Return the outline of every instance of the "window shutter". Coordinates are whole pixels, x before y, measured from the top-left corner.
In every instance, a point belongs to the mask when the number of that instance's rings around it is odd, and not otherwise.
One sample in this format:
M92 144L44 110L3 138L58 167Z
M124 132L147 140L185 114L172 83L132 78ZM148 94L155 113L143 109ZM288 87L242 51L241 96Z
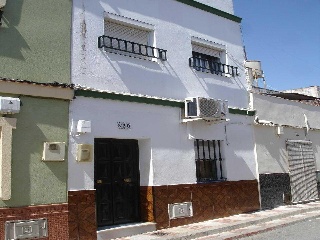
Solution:
M121 24L110 21L106 21L105 24L105 35L108 36L117 38L137 43L141 44L148 45L149 34L150 32L146 30L144 30L126 25Z
M202 46L192 43L192 51L204 54L215 57L220 58L221 56L221 51L215 49L209 48Z

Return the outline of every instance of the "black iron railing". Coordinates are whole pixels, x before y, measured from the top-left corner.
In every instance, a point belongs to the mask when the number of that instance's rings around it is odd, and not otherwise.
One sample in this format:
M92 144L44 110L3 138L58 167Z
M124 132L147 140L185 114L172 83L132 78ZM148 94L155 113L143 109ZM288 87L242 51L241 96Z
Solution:
M223 162L221 147L221 140L207 140L195 139L196 165L196 170L197 182L209 182L222 181L226 181L226 179L223 175L223 167L222 160Z
M193 68L198 71L206 72L223 76L224 75L238 76L239 75L238 71L238 67L236 67L225 64L218 62L216 62L206 59L194 57L190 57L189 60L189 66Z
M161 49L146 45L133 42L122 39L117 38L103 35L98 37L98 47L100 48L104 48L123 52L136 55L139 56L147 57L161 59L159 60L166 61L167 59L166 54L167 50Z

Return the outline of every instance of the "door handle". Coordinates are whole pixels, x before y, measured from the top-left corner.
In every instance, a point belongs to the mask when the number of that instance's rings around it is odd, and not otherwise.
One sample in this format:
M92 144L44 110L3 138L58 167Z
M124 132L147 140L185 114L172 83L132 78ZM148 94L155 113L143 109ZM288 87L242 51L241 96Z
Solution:
M96 180L97 185L98 184L102 184L104 182L101 180Z
M131 183L132 181L132 179L130 178L126 178L122 180L127 183Z

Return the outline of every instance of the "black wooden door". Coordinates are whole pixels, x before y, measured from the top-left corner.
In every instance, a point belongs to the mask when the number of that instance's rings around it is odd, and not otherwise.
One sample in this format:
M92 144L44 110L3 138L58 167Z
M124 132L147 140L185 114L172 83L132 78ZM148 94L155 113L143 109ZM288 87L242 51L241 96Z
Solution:
M139 202L139 157L138 144L137 140L103 139L95 139L94 149L95 157L95 178L96 200L97 220L98 226L103 226L127 223L140 221Z

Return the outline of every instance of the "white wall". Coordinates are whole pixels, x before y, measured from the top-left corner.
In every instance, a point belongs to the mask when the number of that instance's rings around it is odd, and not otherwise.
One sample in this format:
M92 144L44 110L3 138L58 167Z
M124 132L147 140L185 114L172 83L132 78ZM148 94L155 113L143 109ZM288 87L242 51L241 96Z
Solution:
M258 168L260 174L267 173L288 173L288 157L286 149L286 140L310 140L313 144L317 170L320 170L320 131L316 130L310 131L305 139L305 131L302 129L292 128L288 127L284 127L284 134L280 135L276 135L276 127L266 126L255 126L255 134Z
M231 14L234 14L233 1L231 0L200 0L196 0L196 1L204 4L218 9Z
M320 97L320 86L309 86L311 87L300 88L296 89L288 90L283 91L283 92L292 93L297 93L309 96L312 96L318 98Z
M254 93L250 93L253 98L253 101L251 101L253 109L256 109L257 111L256 115L262 120L267 120L272 122L275 124L292 126L299 127L305 127L305 121L304 114L306 115L311 128L315 128L320 129L320 107L289 100L271 96L266 95L262 95Z
M210 124L203 122L180 123L180 108L159 106L145 104L78 97L70 103L70 127L71 131L69 143L69 153L68 160L69 164L68 185L68 190L89 189L94 189L94 161L87 163L76 163L76 144L86 143L93 144L95 138L108 138L135 139L139 140L140 181L142 186L182 184L196 183L194 143L193 138L216 140L223 140L224 166L228 180L247 180L256 178L256 168L253 151L253 136L252 129L249 124L253 121L252 117L230 115L233 119L228 123ZM77 120L91 120L92 132L78 135L72 131ZM118 121L130 122L132 130L120 130L116 127Z
M310 127L320 129L320 107L310 105L271 96L256 94L251 94L251 97L253 108L257 110L256 115L261 119L273 122L274 124L283 125L283 134L278 135L276 131L276 126L269 126L255 125L254 133L255 133L256 150L259 172L260 173L288 173L288 158L286 148L286 140L308 140L312 141L316 160L317 169L320 169L320 130L311 130L306 137L305 132L305 126L304 113L307 116Z
M257 167L254 152L254 130L252 125L253 121L253 117L247 116L229 114L231 119L227 124L226 128L228 148L226 152L227 164L227 176L229 180L243 180L245 175L247 179L253 180L257 178Z
M246 108L248 103L247 99L245 73L243 68L244 58L240 28L240 24L173 0L141 0L137 1L115 0L86 1L82 0L73 0L73 6L72 65L72 82L78 84L101 90L140 94L178 99L193 96L209 96L214 98L227 99L230 106ZM98 37L104 34L104 17L106 11L118 15L137 20L153 29L155 34L155 46L167 50L168 61L148 61L104 52L96 46ZM191 36L208 40L225 46L227 53L227 64L239 67L240 76L234 77L227 77L194 71L189 65L188 60L192 53L191 42ZM226 10L231 11L232 0L224 1L213 1L216 7Z

